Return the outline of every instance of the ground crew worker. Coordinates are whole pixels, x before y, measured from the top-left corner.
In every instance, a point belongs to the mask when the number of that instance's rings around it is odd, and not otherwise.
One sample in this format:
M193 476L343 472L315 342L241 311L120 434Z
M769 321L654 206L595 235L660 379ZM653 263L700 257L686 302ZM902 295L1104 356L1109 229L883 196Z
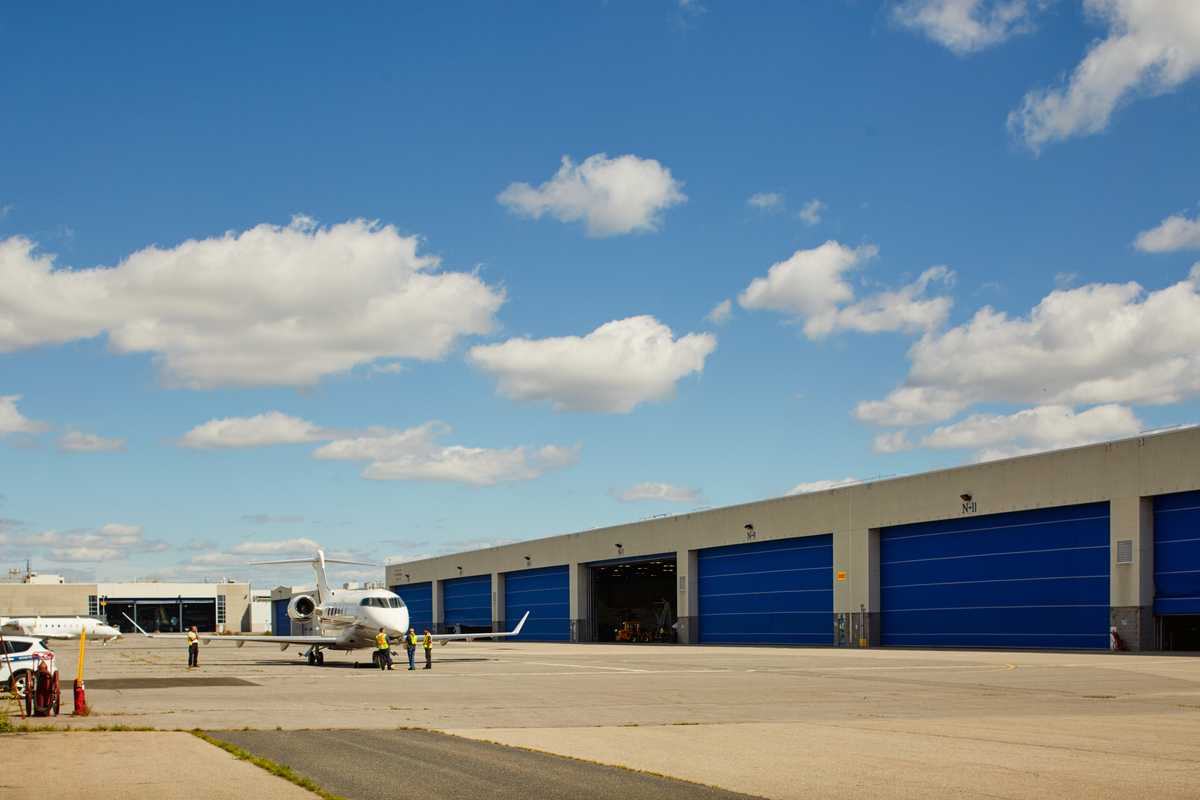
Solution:
M409 666L407 667L410 671L415 669L415 652L417 644L417 637L414 628L410 627L405 640Z
M196 626L192 626L187 633L186 636L188 651L188 669L194 668L198 668L199 637Z
M385 629L381 627L375 638L377 646L376 657L380 669L393 670L393 665L390 653L390 645Z
M425 664L424 669L431 669L432 663L431 655L433 642L431 633L428 629L424 629L423 646L425 657Z

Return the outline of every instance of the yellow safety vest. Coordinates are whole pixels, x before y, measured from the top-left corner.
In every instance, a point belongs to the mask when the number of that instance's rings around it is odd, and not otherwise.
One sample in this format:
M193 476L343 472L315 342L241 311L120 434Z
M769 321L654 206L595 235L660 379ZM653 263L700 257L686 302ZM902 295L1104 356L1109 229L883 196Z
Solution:
M186 636L187 640L188 647L199 643L198 635L195 632L189 631Z
M382 650L386 650L390 649L387 635L384 632L378 633L375 637L378 649Z
M432 648L433 641L430 634L426 634L423 638L423 645L424 649L428 650Z
M415 648L417 643L417 638L415 633L410 633L407 638L408 646Z

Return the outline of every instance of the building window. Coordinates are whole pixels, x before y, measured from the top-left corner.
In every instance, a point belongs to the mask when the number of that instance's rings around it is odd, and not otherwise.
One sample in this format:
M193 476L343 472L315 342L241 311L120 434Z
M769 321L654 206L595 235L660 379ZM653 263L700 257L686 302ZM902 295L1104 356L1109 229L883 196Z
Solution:
M99 617L99 609L98 596L94 595L89 595L88 600L88 615L92 617Z
M223 594L218 594L216 598L216 622L218 626L223 626L226 621L226 596Z

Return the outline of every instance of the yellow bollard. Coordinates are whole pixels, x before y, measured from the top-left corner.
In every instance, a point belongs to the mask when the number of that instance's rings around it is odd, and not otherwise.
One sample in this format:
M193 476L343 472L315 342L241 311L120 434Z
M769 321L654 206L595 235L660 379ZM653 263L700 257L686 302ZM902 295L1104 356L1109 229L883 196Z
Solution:
M86 716L90 713L87 705L83 678L86 649L86 633L81 631L80 642L80 648L76 679L73 686L74 716Z

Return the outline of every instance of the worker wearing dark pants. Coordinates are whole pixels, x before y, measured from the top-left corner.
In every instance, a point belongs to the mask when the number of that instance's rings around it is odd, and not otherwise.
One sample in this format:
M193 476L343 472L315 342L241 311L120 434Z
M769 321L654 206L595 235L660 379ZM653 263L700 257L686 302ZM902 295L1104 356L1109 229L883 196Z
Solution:
M199 639L196 626L192 626L186 635L188 650L188 668L198 668Z
M406 650L409 664L408 668L410 671L415 669L415 653L417 645L417 637L414 629L411 626L405 638Z
M380 669L393 670L393 665L390 652L390 644L384 628L380 628L376 638L377 647L376 656Z
M432 646L433 642L431 632L427 629L425 629L423 639L423 646L425 658L425 664L424 669L431 669L432 665Z

